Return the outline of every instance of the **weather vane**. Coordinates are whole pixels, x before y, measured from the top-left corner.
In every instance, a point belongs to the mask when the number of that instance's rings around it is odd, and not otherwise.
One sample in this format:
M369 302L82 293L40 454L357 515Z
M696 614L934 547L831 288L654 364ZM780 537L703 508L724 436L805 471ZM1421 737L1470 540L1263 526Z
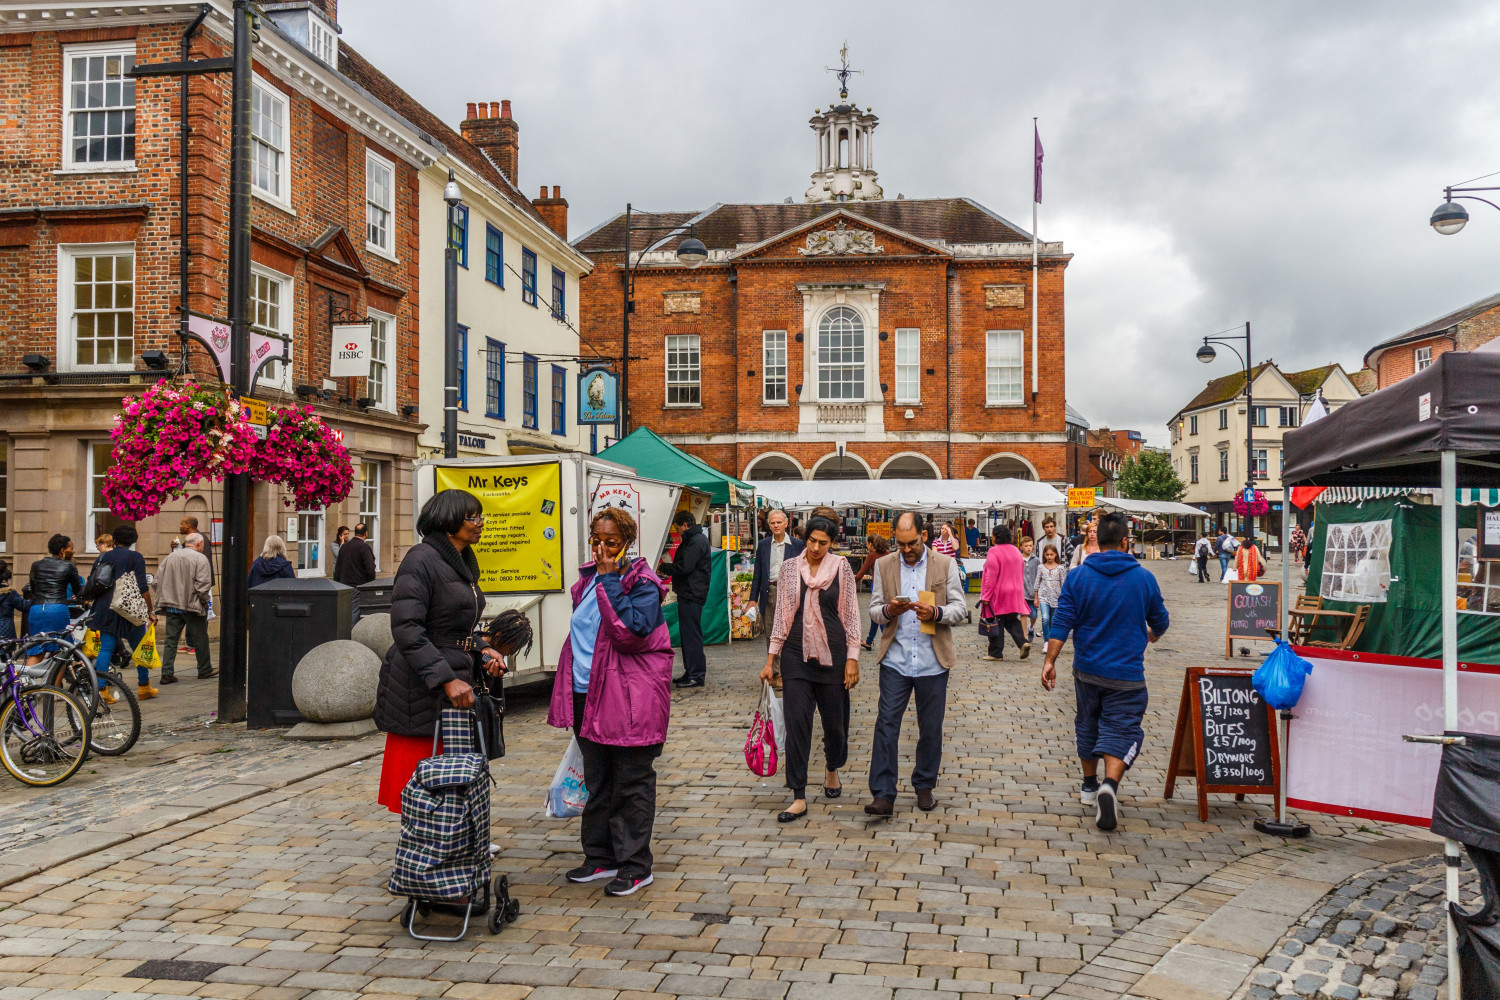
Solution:
M847 101L848 95L847 83L850 76L854 74L863 75L864 71L850 68L847 55L848 49L846 40L840 50L841 64L840 68L825 67L825 71L834 73L840 82L840 98Z

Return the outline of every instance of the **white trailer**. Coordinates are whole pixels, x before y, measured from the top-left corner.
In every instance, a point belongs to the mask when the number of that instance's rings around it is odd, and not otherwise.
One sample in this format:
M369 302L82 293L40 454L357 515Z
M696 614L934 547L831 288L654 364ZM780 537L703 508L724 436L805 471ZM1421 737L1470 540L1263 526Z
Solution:
M425 460L415 463L414 501L417 512L440 488L466 488L481 499L487 519L485 535L475 547L481 566L481 588L487 596L485 622L510 607L523 610L532 622L534 647L506 676L506 686L530 683L550 677L556 669L572 613L570 590L582 565L590 561L589 526L593 512L607 505L627 509L640 527L640 537L630 555L643 557L654 567L662 557L682 486L641 477L631 468L585 455L560 454Z

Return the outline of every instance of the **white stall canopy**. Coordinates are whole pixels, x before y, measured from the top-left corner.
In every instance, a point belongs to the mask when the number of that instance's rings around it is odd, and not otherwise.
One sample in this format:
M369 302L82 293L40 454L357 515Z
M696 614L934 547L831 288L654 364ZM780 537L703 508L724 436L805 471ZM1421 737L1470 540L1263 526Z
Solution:
M1204 511L1181 502L1141 500L1115 497L1102 497L1095 497L1098 506L1111 508L1139 516L1180 516L1203 517L1210 516Z
M1017 507L1036 510L1065 507L1066 497L1050 485L1029 480L1005 479L950 480L823 480L753 481L756 492L769 505L792 511L806 511L821 505L835 508L868 507L910 510L928 513L971 511Z

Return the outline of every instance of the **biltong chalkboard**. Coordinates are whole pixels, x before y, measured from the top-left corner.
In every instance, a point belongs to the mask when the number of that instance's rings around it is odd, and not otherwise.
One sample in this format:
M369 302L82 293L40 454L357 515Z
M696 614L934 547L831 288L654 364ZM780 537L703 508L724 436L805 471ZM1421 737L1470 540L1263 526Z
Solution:
M1247 582L1233 581L1228 584L1228 608L1226 638L1226 659L1231 657L1235 639L1271 641L1267 629L1281 630L1281 588L1278 582Z
M1185 675L1164 798L1171 798L1177 778L1195 776L1200 820L1207 821L1207 793L1226 792L1238 794L1272 794L1279 812L1279 748L1276 741L1273 709L1254 691L1249 670L1191 667Z

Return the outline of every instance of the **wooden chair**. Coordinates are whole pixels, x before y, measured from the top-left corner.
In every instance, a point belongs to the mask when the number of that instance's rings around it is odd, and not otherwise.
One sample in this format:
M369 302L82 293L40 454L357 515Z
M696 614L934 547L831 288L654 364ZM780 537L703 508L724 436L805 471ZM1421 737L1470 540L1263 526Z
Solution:
M1349 619L1341 634L1332 640L1309 640L1301 644L1312 647L1345 650L1351 649L1360 636L1367 622L1370 610L1370 605L1358 605L1355 610L1353 618ZM1337 631L1338 626L1331 626Z
M1311 617L1304 618L1289 615L1287 633L1289 642L1295 645L1305 645L1314 629L1316 619ZM1296 595L1293 611L1316 611L1322 609L1323 598L1319 595L1309 595L1304 593Z

